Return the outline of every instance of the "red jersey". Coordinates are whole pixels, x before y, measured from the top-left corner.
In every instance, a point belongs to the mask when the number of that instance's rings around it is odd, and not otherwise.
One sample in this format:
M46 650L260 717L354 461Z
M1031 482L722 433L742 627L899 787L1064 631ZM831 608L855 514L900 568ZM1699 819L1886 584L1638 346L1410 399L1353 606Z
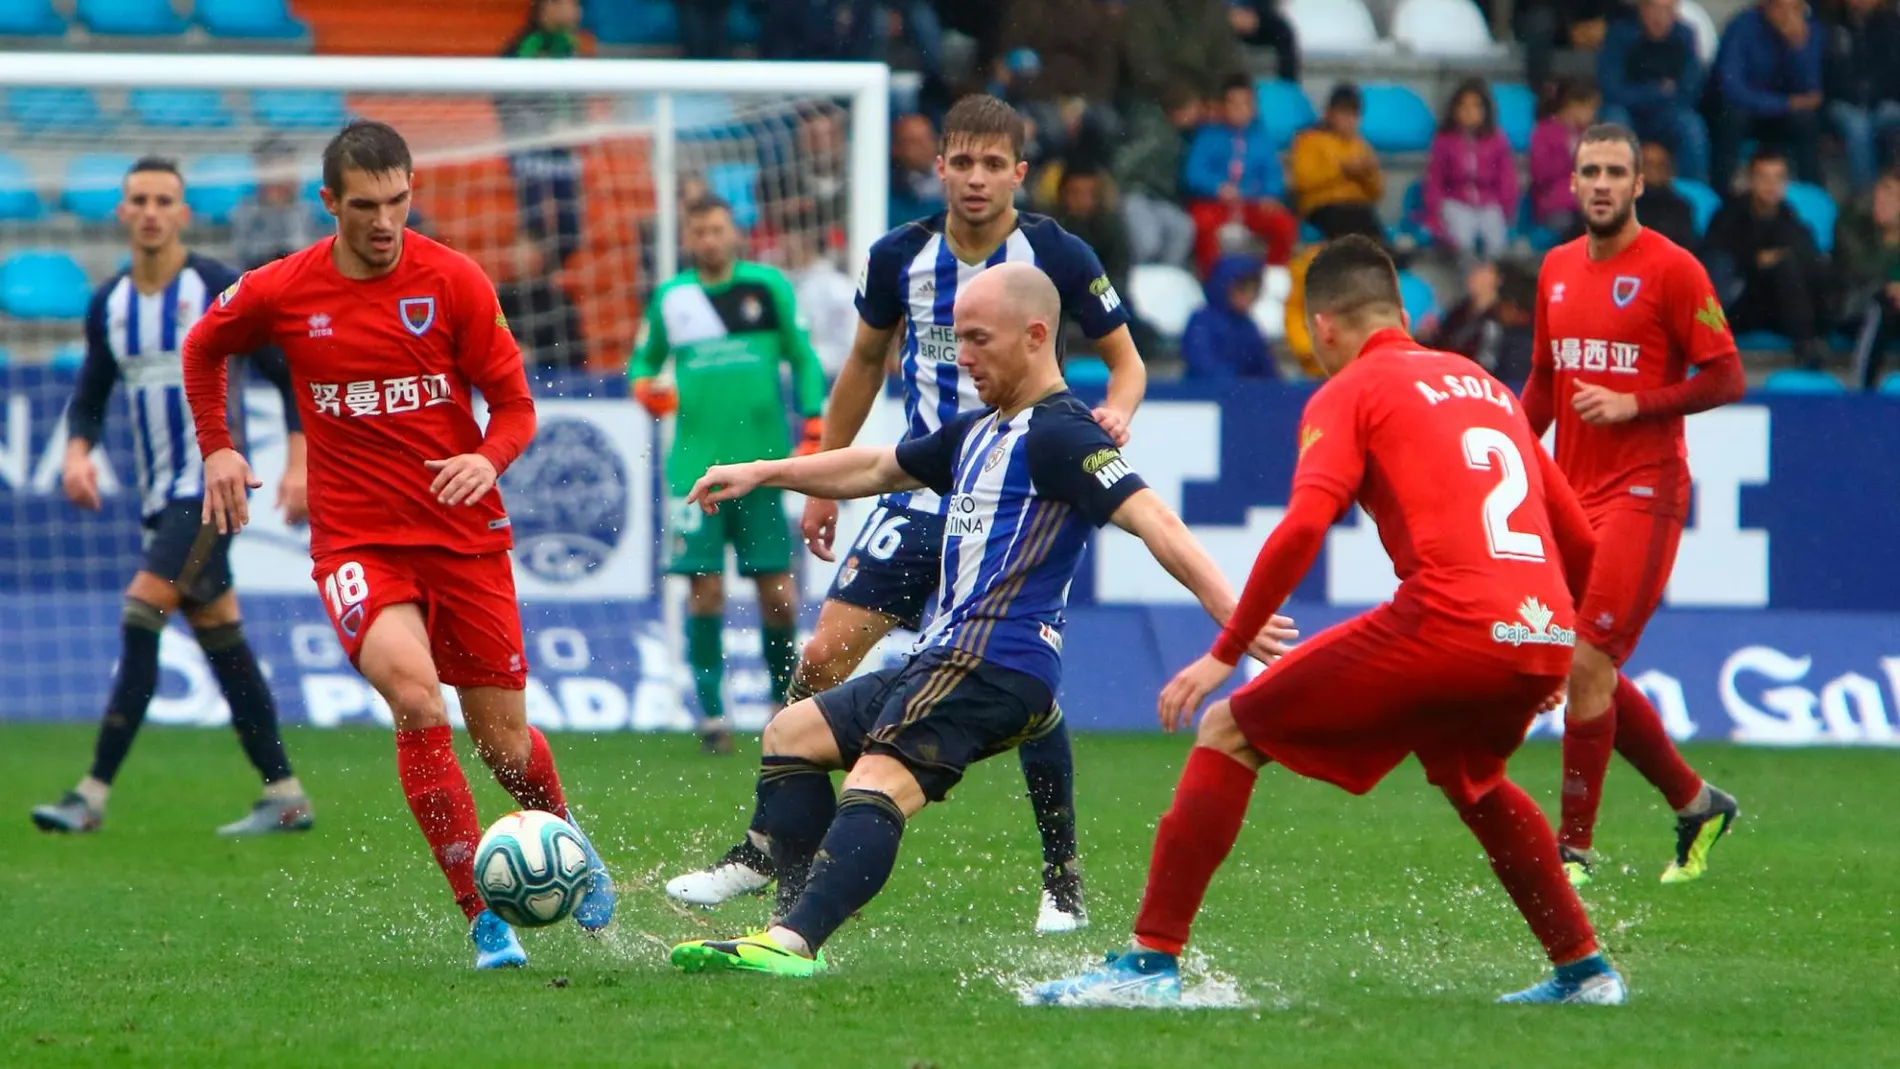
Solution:
M437 502L426 461L479 452L501 473L533 437L535 416L520 352L506 325L492 284L470 258L414 232L405 231L397 268L378 279L345 278L331 259L335 237L250 272L223 292L188 335L185 346L185 382L203 453L231 446L223 405L224 355L273 344L285 352L308 442L308 490L313 557L361 545L427 545L471 556L512 548L509 521L497 488L470 504L447 508ZM481 391L491 410L486 436L472 412L472 387Z
M1511 390L1464 356L1426 349L1401 330L1374 333L1360 356L1321 387L1308 402L1303 418L1293 492L1320 490L1341 510L1356 499L1372 517L1401 582L1392 607L1401 617L1416 620L1422 637L1490 660L1505 660L1531 673L1566 672L1574 643L1574 613L1559 536L1589 539L1581 514L1533 435ZM1552 508L1568 509L1553 520Z
M1706 270L1690 253L1653 230L1643 229L1625 250L1600 263L1589 259L1587 236L1550 250L1542 265L1536 311L1532 378L1543 380L1556 419L1556 461L1590 515L1621 506L1685 517L1690 486L1682 414L1661 412L1618 425L1585 424L1571 403L1576 382L1597 384L1622 393L1642 393L1683 383L1691 365L1703 365L1737 352L1736 345Z

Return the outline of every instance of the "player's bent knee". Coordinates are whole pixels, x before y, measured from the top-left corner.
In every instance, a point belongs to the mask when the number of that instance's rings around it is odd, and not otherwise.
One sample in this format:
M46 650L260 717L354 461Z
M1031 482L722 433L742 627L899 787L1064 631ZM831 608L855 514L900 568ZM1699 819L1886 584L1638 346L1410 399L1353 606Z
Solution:
M765 727L762 737L762 753L767 756L800 758L827 768L837 768L840 763L840 756L829 725L813 700L807 699L793 704L772 718Z
M208 604L186 612L186 620L197 632L238 624L241 618L236 598L233 593L227 592Z
M843 785L843 789L875 792L889 798L899 809L907 819L922 809L927 802L922 788L912 770L898 759L885 754L872 754L861 757L846 777Z
M166 614L178 609L181 600L175 584L151 572L139 571L125 589L124 596L153 606Z
M1579 722L1593 720L1605 714L1609 709L1616 685L1617 667L1610 657L1586 641L1578 641L1572 663L1565 713L1566 722Z
M1238 758L1252 756L1257 762L1258 756L1233 717L1230 702L1220 701L1211 706L1202 717L1197 730L1196 744Z

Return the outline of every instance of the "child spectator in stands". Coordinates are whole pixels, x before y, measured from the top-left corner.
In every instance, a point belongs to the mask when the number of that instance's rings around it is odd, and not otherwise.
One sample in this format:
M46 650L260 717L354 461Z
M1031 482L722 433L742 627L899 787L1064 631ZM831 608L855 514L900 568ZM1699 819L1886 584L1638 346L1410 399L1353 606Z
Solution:
M1854 380L1867 390L1876 387L1887 355L1900 340L1900 174L1889 170L1876 183L1870 194L1840 216L1836 230L1835 263L1845 296L1844 309L1856 333L1853 361Z
M1766 330L1789 338L1798 359L1807 367L1819 369L1829 356L1821 337L1824 265L1810 230L1785 201L1789 170L1787 154L1777 146L1764 145L1750 161L1747 192L1731 197L1711 222L1703 249L1715 289L1723 298L1730 325L1737 334Z
M1642 172L1644 191L1636 200L1636 214L1642 225L1657 232L1679 246L1694 251L1701 245L1701 239L1697 230L1694 207L1674 186L1674 162L1667 146L1657 141L1643 141L1642 146Z
M580 162L569 147L558 144L512 153L509 158L522 230L554 253L550 269L558 269L581 246L581 201ZM581 55L579 0L532 0L527 24L501 51L503 58L566 59ZM496 108L505 137L511 142L542 138L559 128L579 125L583 118L583 101L573 94L542 94L527 98L518 94L500 99Z
M1252 317L1251 308L1260 295L1262 264L1257 255L1234 253L1220 257L1209 272L1204 288L1207 303L1190 316L1179 345L1186 378L1193 380L1274 379L1279 375L1267 341Z
M1433 348L1460 353L1480 364L1515 391L1521 391L1530 372L1534 343L1534 315L1537 281L1536 270L1508 259L1497 265L1481 264L1472 269L1466 280L1466 297L1447 313L1437 328L1421 339Z
M1111 284L1118 293L1128 293L1128 275L1133 261L1125 219L1110 204L1110 191L1105 176L1090 162L1078 160L1065 166L1058 186L1053 218L1066 230L1082 240L1095 251Z
M1900 128L1900 17L1886 0L1842 0L1838 14L1824 26L1824 88L1826 116L1841 140L1853 189L1858 194L1867 192L1875 180L1880 157Z
M1640 0L1635 17L1612 22L1597 62L1597 80L1603 95L1602 120L1630 126L1641 138L1657 140L1667 146L1678 161L1681 175L1697 181L1708 181L1709 131L1697 109L1706 83L1707 70L1698 53L1694 30L1678 18L1678 0Z
M1195 222L1180 205L1180 177L1188 143L1198 129L1202 114L1202 99L1190 83L1174 82L1167 87L1158 103L1139 102L1131 110L1128 133L1113 158L1113 171L1121 190L1121 206L1129 233L1132 257L1135 263L1163 263L1187 268L1194 248Z
M541 371L585 369L587 356L579 314L553 275L554 266L549 263L539 243L524 234L518 236L514 250L512 276L496 287L498 302L509 329L522 349L526 364Z
M1224 248L1231 249L1247 241L1249 231L1266 245L1268 263L1286 264L1298 235L1297 222L1280 200L1285 184L1270 132L1258 116L1256 89L1251 77L1236 74L1227 81L1221 99L1221 121L1202 125L1191 143L1182 178L1196 228L1196 263L1204 278Z
M1484 81L1473 79L1461 83L1451 96L1431 145L1422 190L1426 225L1439 243L1456 253L1467 266L1479 260L1494 259L1504 254L1519 195L1517 165L1511 146L1496 122L1495 105Z
M1386 234L1378 213L1378 203L1384 189L1384 180L1376 153L1359 131L1362 103L1358 86L1343 82L1333 89L1320 122L1296 135L1292 143L1290 187L1302 216L1329 240L1354 232L1384 243Z
M1560 242L1581 235L1580 219L1570 182L1577 144L1584 130L1596 121L1600 95L1593 83L1583 79L1568 79L1547 99L1546 113L1534 127L1529 148L1530 192L1533 221L1551 232Z
M895 124L892 139L892 167L889 187L888 222L892 228L941 210L945 206L943 186L935 167L938 148L936 132L927 118L916 113L899 117Z
M236 257L243 270L253 269L309 246L317 238L313 208L299 197L298 150L278 137L269 137L259 143L253 151L254 164L259 180L254 192L234 207L231 217L232 243Z
M1735 14L1723 31L1715 69L1716 92L1711 120L1713 139L1711 183L1721 192L1728 193L1743 141L1750 138L1781 145L1790 155L1799 178L1811 182L1821 182L1819 158L1820 110L1824 102L1822 69L1823 43L1818 24L1808 15L1804 0L1760 0L1756 6Z

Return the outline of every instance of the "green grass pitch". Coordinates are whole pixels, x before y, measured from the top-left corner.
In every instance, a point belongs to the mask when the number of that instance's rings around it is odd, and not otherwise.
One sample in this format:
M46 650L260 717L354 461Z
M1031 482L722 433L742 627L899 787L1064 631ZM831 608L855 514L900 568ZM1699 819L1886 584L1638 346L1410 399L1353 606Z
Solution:
M1666 889L1655 882L1672 842L1669 814L1626 765L1612 771L1598 846L1615 862L1585 900L1635 994L1623 1010L1500 1008L1489 1000L1543 975L1537 949L1456 818L1409 764L1364 800L1269 769L1256 793L1246 832L1213 887L1198 930L1189 995L1204 1008L1164 1012L1050 1010L1017 1005L1019 986L1075 968L1122 941L1139 895L1154 822L1165 806L1188 741L1158 736L1079 737L1080 812L1094 928L1076 937L1034 938L1036 839L1013 759L981 765L951 801L914 821L891 886L831 943L834 972L810 983L672 973L664 945L700 934L734 934L763 919L764 899L746 899L712 915L672 908L658 890L667 877L725 848L749 811L752 761L701 758L690 739L623 736L553 739L568 790L624 887L620 920L604 942L585 941L571 925L523 935L532 964L521 973L474 975L463 927L397 791L391 738L379 731L291 732L290 749L319 809L314 834L231 844L211 832L250 803L255 786L227 732L148 730L126 768L102 835L66 840L32 832L25 810L69 785L90 751L90 727L0 729L0 940L0 1065L301 1066L565 1065L911 1067L1261 1064L1311 1066L1867 1066L1896 1064L1893 992L1900 989L1900 872L1893 751L1690 749L1691 761L1742 799L1744 819L1701 884ZM1518 757L1513 772L1548 807L1557 781L1556 747L1540 744ZM509 806L462 745L486 818Z

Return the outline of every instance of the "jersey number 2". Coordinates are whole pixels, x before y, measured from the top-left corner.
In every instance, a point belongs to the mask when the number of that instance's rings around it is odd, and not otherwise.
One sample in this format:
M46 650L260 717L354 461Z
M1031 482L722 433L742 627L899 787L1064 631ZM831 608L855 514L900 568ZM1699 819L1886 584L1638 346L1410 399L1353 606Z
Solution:
M333 610L333 615L340 620L347 609L364 601L368 595L367 581L363 568L359 562L351 561L341 565L325 581L324 590Z
M1509 525L1510 518L1528 496L1529 485L1522 456L1516 445L1508 435L1491 427L1472 427L1462 435L1462 444L1466 462L1473 470L1488 471L1495 465L1501 473L1500 483L1486 496L1483 505L1483 521L1490 553L1495 558L1540 562L1546 559L1542 538L1535 534L1514 530Z

